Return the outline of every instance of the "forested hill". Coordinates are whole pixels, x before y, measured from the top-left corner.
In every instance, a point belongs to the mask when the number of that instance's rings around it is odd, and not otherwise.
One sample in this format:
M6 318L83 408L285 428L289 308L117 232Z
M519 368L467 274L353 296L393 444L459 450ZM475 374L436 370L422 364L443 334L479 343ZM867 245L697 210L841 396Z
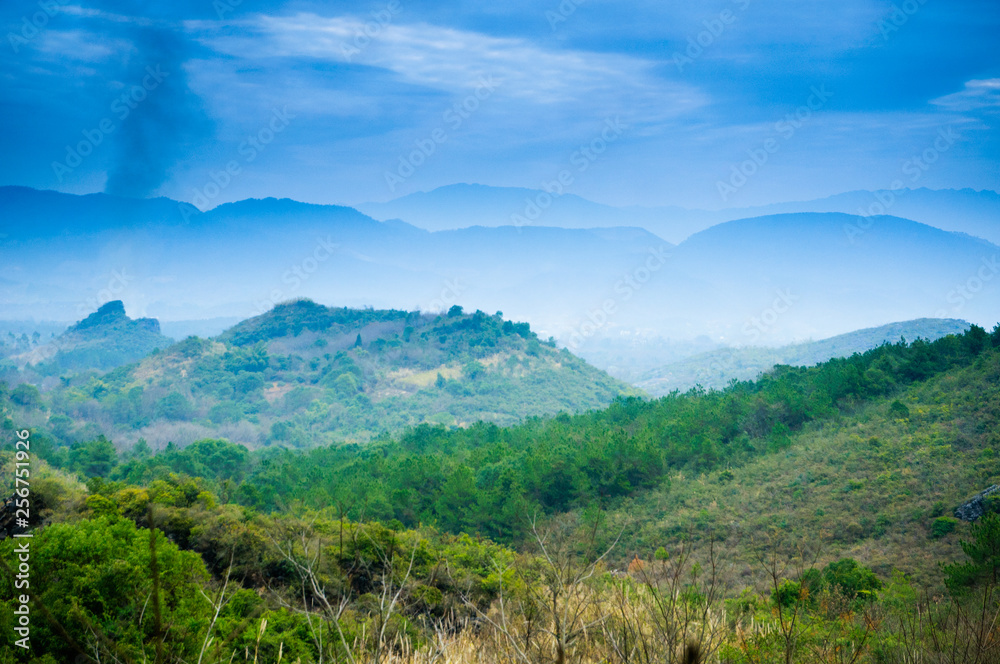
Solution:
M156 349L165 348L173 343L171 339L161 334L159 322L151 318L129 318L121 301L116 300L105 303L89 316L70 327L49 343L35 347L29 352L12 356L9 360L21 366L30 365L33 372L48 375L91 370L106 371L140 360Z
M204 450L191 454L181 451L119 466L111 476L140 483L173 470L211 476L216 480L242 481L233 499L260 509L296 504L318 508L334 504L349 506L355 518L396 519L409 526L432 522L451 532L478 532L511 543L524 537L525 515L535 512L551 514L593 506L606 507L666 486L678 471L695 477L779 455L812 426L827 422L847 424L869 404L881 404L878 417L907 417L907 407L897 400L908 387L968 366L995 383L1000 368L1000 327L991 334L976 326L961 335L951 335L933 342L896 343L808 368L780 367L755 382L741 382L722 391L677 393L652 401L633 398L620 399L605 410L533 420L507 429L485 422L459 431L423 425L397 438L362 447L338 445L316 449L304 454L283 452L256 466L248 456L234 470L219 470L198 461ZM954 396L960 402L981 397L970 390Z
M64 380L37 397L48 413L37 409L27 417L52 431L64 446L102 434L124 447L142 438L156 450L172 443L182 446L201 438L222 438L254 448L271 445L301 448L344 441L360 441L427 422L460 427L481 420L508 426L528 417L605 407L618 395L638 393L569 353L537 338L528 325L503 319L502 314L464 313L459 306L440 316L395 310L329 308L305 299L277 305L267 313L242 322L214 339L189 338L108 373L80 372L63 376Z
M1000 521L994 513L971 526L950 516L957 505L998 480L996 432L1000 426L1000 326L990 334L978 327L936 341L889 345L810 368L781 367L755 382L738 383L720 392L693 391L650 401L624 397L601 411L534 419L508 428L483 423L459 430L425 425L367 445L339 444L306 451L255 450L223 440L205 440L152 455L144 442L122 455L103 437L64 448L51 420L30 427L31 463L32 583L49 613L31 627L34 661L70 661L87 643L124 661L150 661L157 648L169 649L173 661L213 661L301 662L378 660L393 649L477 653L511 643L506 624L477 619L506 610L542 653L533 629L557 630L563 609L608 608L599 628L579 637L597 661L615 661L618 632L640 635L658 628L647 645L661 662L677 649L668 634L690 634L738 661L782 661L781 652L799 653L789 661L903 661L916 646L932 653L971 642L994 622ZM231 331L237 341L187 342L218 345L219 361L260 362L272 344L304 337L273 317ZM27 386L0 390L0 419L9 436L43 406ZM411 326L410 339L448 334L448 325L482 331L501 319L457 314ZM357 315L366 328L409 320L402 312L334 312L301 305L319 317L334 316L346 329ZM12 576L0 576L0 604L14 606ZM14 451L1 451L8 486L13 487ZM715 615L727 615L711 633L695 631ZM15 559L13 540L0 541L0 558ZM997 661L993 659L927 659L931 661ZM508 653L489 661L520 661ZM78 579L104 580L83 588ZM147 606L159 602L160 619ZM612 553L597 559L620 536Z

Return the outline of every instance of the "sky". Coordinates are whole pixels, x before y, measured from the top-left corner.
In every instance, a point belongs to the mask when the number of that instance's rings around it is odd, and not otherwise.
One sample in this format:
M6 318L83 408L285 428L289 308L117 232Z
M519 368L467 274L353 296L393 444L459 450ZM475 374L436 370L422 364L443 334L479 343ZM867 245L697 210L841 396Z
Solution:
M569 171L562 190L607 204L717 209L817 198L851 190L888 188L895 182L933 188L1000 189L1000 4L993 0L840 0L710 0L702 2L619 0L498 0L488 3L406 0L335 2L236 0L76 3L69 0L11 1L0 7L4 36L0 49L1 183L78 193L103 192L135 197L166 196L207 208L243 198L286 197L316 203L361 204L460 182L536 188L551 187Z

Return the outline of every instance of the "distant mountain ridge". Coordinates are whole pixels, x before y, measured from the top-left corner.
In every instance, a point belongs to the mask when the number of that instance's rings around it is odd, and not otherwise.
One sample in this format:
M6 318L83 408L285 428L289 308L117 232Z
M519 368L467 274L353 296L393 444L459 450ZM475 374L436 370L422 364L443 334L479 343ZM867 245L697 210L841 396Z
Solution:
M443 230L473 225L498 226L516 224L518 216L533 224L571 228L624 225L641 227L675 244L698 232L716 224L743 218L790 213L815 212L837 212L863 216L890 215L906 218L950 231L964 232L1000 245L1000 193L986 190L960 189L932 190L924 188L899 190L851 191L821 199L712 211L668 206L652 207L634 206L616 207L593 202L574 194L566 194L553 198L538 190L470 184L456 184L416 193L382 203L361 203L356 208L378 219L398 218L427 230ZM533 205L538 216L532 220L525 214Z
M802 338L822 338L895 321L928 317L959 318L991 328L1000 309L1000 248L981 239L893 216L861 216L842 213L788 213L728 221L699 232L675 246L647 230L634 227L571 229L538 225L470 228L431 232L403 222L380 222L351 208L266 199L227 204L184 220L176 202L172 221L161 217L164 201L135 201L128 224L105 219L103 198L39 192L32 218L52 217L38 227L5 216L3 228L17 233L0 245L0 302L8 319L75 319L84 302L121 299L137 317L155 317L161 321L242 320L271 310L276 304L301 297L353 307L441 312L456 304L530 322L543 339L550 336L586 358L589 344L608 338L627 344L646 338L690 340L703 335L723 345L778 345ZM62 216L69 203L75 203L73 219ZM638 372L661 365L636 363ZM16 192L23 208L28 193ZM198 329L192 323L172 333Z
M826 339L776 348L758 347L724 348L696 355L651 371L635 382L636 386L655 396L665 395L675 390L685 391L699 385L707 389L723 389L733 380L749 381L770 370L776 365L811 366L839 357L848 357L856 353L862 353L886 343L895 343L903 339L909 342L919 339L933 341L950 334L960 334L971 327L967 321L953 319L918 319L853 332Z

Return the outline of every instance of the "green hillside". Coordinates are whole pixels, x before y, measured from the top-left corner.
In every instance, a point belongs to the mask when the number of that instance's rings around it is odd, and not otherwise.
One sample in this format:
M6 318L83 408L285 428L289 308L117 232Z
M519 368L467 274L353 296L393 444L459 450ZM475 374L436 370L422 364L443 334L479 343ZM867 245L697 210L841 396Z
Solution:
M616 520L633 522L637 550L647 549L668 534L678 536L693 531L701 538L736 528L747 537L755 533L776 533L785 538L811 541L825 561L850 556L872 567L883 578L889 578L896 569L931 587L941 583L937 565L962 558L957 540L968 536L968 525L952 519L954 509L977 493L1000 481L1000 353L996 351L981 355L972 365L956 367L880 397L859 401L839 417L813 422L791 438L786 448L747 463L700 473L677 468L663 486L615 509ZM748 551L737 544L726 553L747 562Z
M862 353L886 343L894 343L902 339L910 340L921 339L933 341L949 334L958 334L969 328L969 322L953 319L919 319L860 330L822 340L774 348L756 347L724 348L698 354L647 372L634 381L636 386L653 395L661 396L676 390L684 391L699 385L707 389L722 389L734 379L741 381L751 380L779 365L810 366L838 357L848 357L856 353Z
M16 435L17 424L58 403L24 386L0 389L0 412L7 437L30 435L36 460L30 501L40 588L51 619L37 626L32 646L39 662L66 661L88 651L132 661L338 661L484 661L677 662L691 642L712 662L994 662L1000 650L994 626L1000 613L1000 501L986 500L986 516L971 525L952 517L956 506L1000 479L1000 325L991 334L976 326L933 342L896 343L811 367L781 367L756 382L735 383L723 391L694 390L648 401L624 396L603 410L533 419L507 428L483 422L462 429L425 425L362 446L340 443L304 451L247 448L224 440L205 440L153 454L144 442L122 455L103 437L65 447L48 422ZM480 347L483 330L506 326L499 317L452 315L417 325L403 312L351 312L300 304L305 320L286 309L228 332L217 355L247 367L277 345L308 335L310 319L334 341L374 326L411 321L411 340L429 331L427 354L447 326L464 326L470 349ZM16 602L9 576L1 577L0 598L9 617ZM3 451L5 483L13 487L13 452ZM0 542L0 560L13 559L13 541Z
M279 305L269 312L243 322L214 339L189 338L131 364L102 375L87 372L72 374L45 394L51 428L65 444L102 434L121 444L144 438L155 450L172 442L182 446L200 438L222 437L254 448L273 445L299 448L344 441L365 441L386 432L396 432L425 422L447 426L464 426L480 420L508 426L528 417L606 407L616 396L637 392L570 354L539 340L526 324L504 320L500 314L462 313L460 306L441 316L390 310L327 308L305 299ZM67 335L106 328L86 320Z
M620 399L605 411L533 421L506 430L486 423L455 431L425 427L361 450L343 446L314 449L303 458L294 454L273 458L240 488L240 500L259 508L298 501L316 508L348 495L361 496L373 518L400 520L403 524L436 523L451 531L479 531L516 545L525 535L524 513L553 514L596 506L611 514L628 513L639 523L656 523L667 512L669 528L635 531L635 546L710 523L684 517L683 501L670 511L663 502L703 483L728 484L728 473L743 468L761 484L785 463L803 474L800 498L806 495L826 496L836 520L815 514L795 524L798 533L808 524L817 538L823 528L850 533L844 541L853 544L872 534L880 503L851 503L889 481L888 494L898 499L892 514L908 524L914 509L942 500L947 506L990 485L990 477L980 471L981 451L994 446L1000 358L989 346L1000 339L976 328L963 336L947 336L933 343L895 344L809 368L785 367L753 383L739 383L721 392L692 391L651 401ZM758 519L776 512L730 486L722 487L732 504ZM793 449L809 449L826 448L827 462L809 475L805 463L787 460ZM900 499L905 490L923 497L911 508ZM854 486L844 496L814 488L825 476L833 493ZM636 499L656 505L648 514L636 510ZM765 499L787 496L789 491L764 490ZM907 483L923 477L929 482L921 489ZM790 523L784 507L775 523Z

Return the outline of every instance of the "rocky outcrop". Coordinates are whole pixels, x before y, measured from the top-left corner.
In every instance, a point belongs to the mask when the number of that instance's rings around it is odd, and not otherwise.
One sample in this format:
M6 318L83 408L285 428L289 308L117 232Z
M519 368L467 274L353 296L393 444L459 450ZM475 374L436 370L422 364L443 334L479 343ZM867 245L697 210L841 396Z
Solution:
M106 303L99 307L97 311L91 314L86 318L70 328L70 331L80 331L102 326L106 326L123 321L128 321L122 300L114 300Z
M102 305L95 312L71 327L51 342L15 359L24 362L20 366L46 364L51 366L41 370L53 373L92 370L107 371L142 359L155 349L163 349L172 344L172 340L162 335L159 322L152 318L131 319L127 316L122 300L113 300Z
M981 517L986 511L985 499L989 496L1000 492L1000 485L994 485L984 490L962 505L955 509L954 513L955 517L965 521L974 521Z

